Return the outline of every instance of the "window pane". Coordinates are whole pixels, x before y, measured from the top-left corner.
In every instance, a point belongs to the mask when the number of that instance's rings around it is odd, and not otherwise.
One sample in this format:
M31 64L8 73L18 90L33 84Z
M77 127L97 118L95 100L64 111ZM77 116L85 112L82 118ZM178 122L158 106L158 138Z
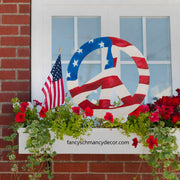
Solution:
M171 55L170 54L170 36L169 23L169 19L168 17L154 18L151 17L146 19L147 41L147 59L150 60L170 60Z
M129 42L139 49L141 52L142 53L143 53L143 49L142 28L142 18L140 17L134 17L136 18L130 17L121 17L120 20L120 38L125 40ZM131 59L128 55L123 52L121 52L121 60L129 60Z
M101 65L99 64L100 65L94 64L96 65L90 64L81 64L78 72L78 76L79 86L81 86L86 83L101 72ZM95 100L97 101L99 99L100 95L100 86L96 91L90 94L88 98L90 101Z
M129 65L122 64L121 67L121 80L122 82L130 93L132 96L135 93L138 86L139 78L139 76L137 68L135 64L127 64Z
M171 65L163 64L161 65L149 65L150 73L150 86L148 94L148 101L151 102L153 101L153 98L159 98L163 96L168 96L172 94L172 90L171 81L172 77L171 76Z
M82 85L97 75L101 72L101 65L93 64L81 64L78 71L78 78L80 87Z
M52 60L56 60L56 59L58 55L59 48L61 45L62 49L62 60L70 60L74 47L74 18L72 17L52 17Z
M70 94L68 90L67 83L66 78L67 80L67 70L68 64L62 64L62 72L64 87L65 93L69 94L67 95L70 96Z
M100 37L101 31L100 25L101 27L100 17L78 17L78 47L82 46L85 43L90 40L95 38ZM101 50L95 50L86 57L86 60L101 60L100 51Z

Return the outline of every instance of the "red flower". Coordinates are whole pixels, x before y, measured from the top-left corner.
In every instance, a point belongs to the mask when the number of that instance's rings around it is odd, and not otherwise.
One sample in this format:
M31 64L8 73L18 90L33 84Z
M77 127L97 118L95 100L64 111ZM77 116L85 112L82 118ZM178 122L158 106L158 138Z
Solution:
M157 110L159 113L160 116L161 114L161 118L165 120L166 120L170 119L170 115L174 113L174 110L173 106L162 105L161 107L157 106Z
M177 123L178 120L179 122L180 118L180 113L175 113L177 114L172 115L172 121L173 123Z
M177 108L179 106L180 102L180 101L179 97L176 97L172 96L174 97L164 96L163 97L156 101L155 104L158 106L166 105L167 106L173 106L173 108Z
M18 123L26 121L25 120L25 115L26 117L25 113L18 112L16 115L16 122Z
M140 113L139 109L137 107L137 109L130 113L129 116L134 116L138 117Z
M150 111L149 106L147 105L140 105L138 108L140 112L140 113L144 113Z
M114 120L113 117L112 113L108 112L107 111L104 117L105 120L108 120L112 122L112 124Z
M153 135L150 135L148 139L146 140L147 144L149 144L148 148L149 146L149 149L153 149L153 148L155 144L158 148L157 137L155 140Z
M149 116L150 121L154 123L154 122L158 122L159 120L159 113L157 112L151 112L150 118Z
M87 116L91 116L89 117L93 116L93 111L90 107L86 107L85 110L85 115Z
M148 105L140 105L137 109L129 114L129 116L134 116L138 117L140 113L144 113L150 111L150 110Z
M77 114L78 116L80 113L80 108L78 107L72 107L73 113Z
M136 138L132 139L133 141L132 147L133 146L136 148L138 144L138 140L139 139Z
M47 112L47 109L43 106L41 109L40 113L39 111L39 116L43 118L47 116L46 115L45 113Z
M27 108L28 105L30 105L26 102L24 102L20 104L20 111L22 112L26 112Z
M180 95L180 89L178 89L180 88L176 89L176 91L178 94L179 97Z

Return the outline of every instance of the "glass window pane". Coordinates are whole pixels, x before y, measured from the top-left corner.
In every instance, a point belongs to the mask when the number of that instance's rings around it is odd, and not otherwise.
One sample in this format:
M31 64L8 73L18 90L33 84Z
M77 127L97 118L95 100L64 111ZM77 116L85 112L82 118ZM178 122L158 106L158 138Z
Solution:
M147 96L145 100L145 103L149 103L153 102L154 98L159 98L163 96L170 96L172 92L171 79L171 65L164 64L158 65L160 64L152 65L153 64L149 65L150 73L150 83L149 90ZM127 65L124 65L124 63L121 67L121 79L123 83L129 91L132 96L136 91L138 85L139 77L136 65L131 64Z
M67 93L68 95L69 97L70 95L67 85L67 70L68 64L62 64L62 73L64 86L65 94Z
M143 36L142 29L142 18L140 17L121 17L120 20L120 38L125 40L129 42L139 49L141 52L142 54L143 52L143 39L142 34ZM126 54L122 52L121 53L121 60L130 60L131 58Z
M122 82L125 86L131 95L132 95L136 92L138 85L139 80L139 76L137 68L138 67L134 64L130 64L126 65L127 64L122 64L121 67L121 80Z
M52 60L56 60L56 59L58 55L59 48L61 45L62 49L62 60L70 60L74 47L74 18L72 17L52 17Z
M162 17L158 18L156 17L154 18L150 17L146 19L147 41L147 59L150 60L170 60L171 55L170 54L170 35L169 22L169 18L167 17Z
M81 86L86 83L97 75L101 72L101 65L99 64L100 65L94 64L81 64L78 72L78 76L79 86ZM88 98L90 101L95 100L97 101L99 99L100 95L100 86L97 90L90 94Z
M96 64L81 64L78 71L78 76L79 86L80 86L87 82L91 79L97 75L101 72L101 65L99 64L100 65Z
M155 64L157 65L149 65L150 73L150 86L148 94L148 101L151 102L152 102L154 98L159 98L163 96L170 96L172 93L172 88L171 84L172 80L171 73L171 65L163 64L159 65Z
M82 46L85 43L90 40L95 38L100 37L101 33L101 24L100 17L78 17L78 47ZM100 50L95 50L86 57L86 60L101 60Z

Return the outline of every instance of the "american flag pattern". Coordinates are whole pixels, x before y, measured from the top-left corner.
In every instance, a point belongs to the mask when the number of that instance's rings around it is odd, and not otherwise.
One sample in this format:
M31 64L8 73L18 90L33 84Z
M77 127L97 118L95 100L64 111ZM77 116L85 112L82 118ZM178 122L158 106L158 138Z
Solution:
M47 81L46 81L42 90L45 96L44 107L48 110L55 107L60 106L64 104L65 96L64 91L64 87L62 75L61 60L61 55L59 55L51 71L49 77L48 75Z
M75 53L71 59L67 71L67 85L74 102L78 105L83 109L84 109L88 106L94 110L94 115L98 117L103 118L106 112L111 112L114 117L122 117L126 116L133 111L141 104L145 97L148 91L150 79L149 69L144 57L138 49L127 41L118 38L112 37L102 37L91 40L80 47ZM107 53L107 63L103 71L95 77L87 82L81 86L78 85L78 70L81 63L86 56L94 50L100 48L108 48ZM126 88L119 78L116 71L116 67L117 55L120 50L123 51L131 57L134 61L138 69L139 75L139 82L138 87L134 95L131 95ZM94 91L101 86L101 92L99 101L99 105L95 105L85 98ZM113 107L110 103L112 89L114 89L116 93L119 97L123 103L123 104L118 107Z

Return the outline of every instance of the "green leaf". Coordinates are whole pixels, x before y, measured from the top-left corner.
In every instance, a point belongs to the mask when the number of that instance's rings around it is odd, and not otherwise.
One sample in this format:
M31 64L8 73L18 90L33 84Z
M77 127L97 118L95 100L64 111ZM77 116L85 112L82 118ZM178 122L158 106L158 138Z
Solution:
M10 139L15 139L15 138L17 135L17 133L13 133L13 135L12 133L10 137L12 138Z
M26 167L24 166L22 166L22 171L25 171L26 169Z
M3 138L5 139L3 140L7 141L11 141L11 138L8 136L7 136Z
M11 150L12 148L12 146L11 145L7 145L6 148Z
M16 159L16 156L14 154L10 154L12 155L9 155L9 160L11 160L11 161Z

